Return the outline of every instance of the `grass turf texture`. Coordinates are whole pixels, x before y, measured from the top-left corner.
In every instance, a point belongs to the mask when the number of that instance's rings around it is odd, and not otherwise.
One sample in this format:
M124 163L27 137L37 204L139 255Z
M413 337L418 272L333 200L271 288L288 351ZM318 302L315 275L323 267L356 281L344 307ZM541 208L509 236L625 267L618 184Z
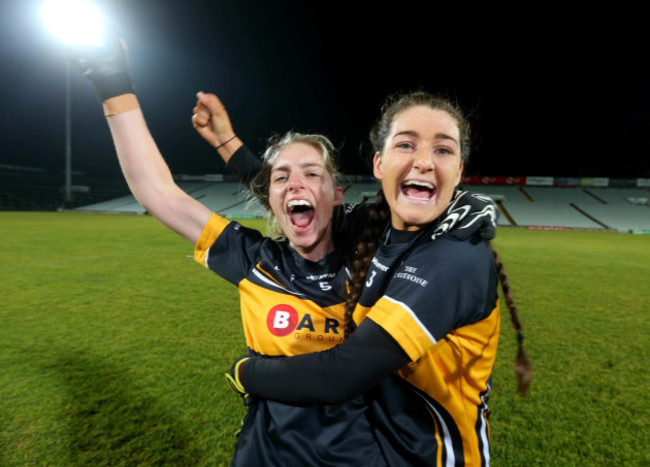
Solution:
M193 246L148 216L1 212L0 221L0 465L228 465L244 409L238 397L229 390L222 375L245 349L236 288L192 261ZM646 314L650 307L650 236L588 232L532 231L500 228L495 244L505 262L524 327L527 349L535 368L533 386L525 399L517 396L512 368L515 351L515 338L504 309L500 349L494 373L494 389L490 400L493 465L649 465L650 458L644 445L650 432L649 378L646 368L650 328ZM264 230L264 220L242 220L243 224Z

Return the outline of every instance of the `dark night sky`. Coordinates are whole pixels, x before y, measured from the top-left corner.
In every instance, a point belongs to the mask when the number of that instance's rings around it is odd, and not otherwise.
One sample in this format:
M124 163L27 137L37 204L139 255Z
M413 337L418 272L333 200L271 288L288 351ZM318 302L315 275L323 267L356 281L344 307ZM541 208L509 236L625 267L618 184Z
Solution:
M130 46L130 69L149 127L174 173L216 173L224 168L212 150L195 133L189 121L197 90L218 93L229 110L236 132L258 153L270 135L290 130L326 133L341 150L343 171L349 173L366 172L358 153L385 97L390 93L418 88L454 94L471 113L477 144L465 173L469 175L650 177L650 80L646 68L648 40L641 11L583 11L572 13L546 5L520 10L475 9L463 3L447 10L432 2L390 2L386 8L367 7L353 14L350 9L355 3L254 0L203 1L153 0L116 0L104 3ZM62 170L64 165L65 60L61 48L44 32L39 16L39 0L1 0L0 45L3 123L0 127L0 163ZM89 82L75 72L72 77L72 169L109 177L120 176L106 124Z

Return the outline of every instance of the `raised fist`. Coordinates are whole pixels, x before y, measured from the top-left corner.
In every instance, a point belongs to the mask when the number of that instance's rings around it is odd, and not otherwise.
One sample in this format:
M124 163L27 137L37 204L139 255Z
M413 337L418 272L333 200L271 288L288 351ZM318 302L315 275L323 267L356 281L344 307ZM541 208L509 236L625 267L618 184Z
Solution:
M193 110L192 123L197 132L213 147L217 147L234 138L235 134L228 114L224 106L220 100L215 94L199 92L197 95L197 103Z

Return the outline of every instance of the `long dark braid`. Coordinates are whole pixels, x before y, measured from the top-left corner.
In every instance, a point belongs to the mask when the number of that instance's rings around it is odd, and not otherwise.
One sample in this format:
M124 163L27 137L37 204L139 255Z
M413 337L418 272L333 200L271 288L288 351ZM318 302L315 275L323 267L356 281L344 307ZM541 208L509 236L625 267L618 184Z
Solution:
M523 345L524 338L522 326L519 317L518 310L514 303L508 277L505 271L505 268L501 259L491 242L487 242L492 252L500 281L506 304L509 310L511 322L517 334L518 349L514 367L515 373L518 383L518 391L523 396L527 392L532 380L532 366Z
M377 250L379 243L379 239L390 217L390 211L384 197L383 191L379 190L374 203L369 206L367 219L364 219L364 227L360 232L356 240L356 253L354 258L349 267L351 278L348 285L348 293L346 301L345 316L345 330L344 334L346 339L354 329L355 325L352 316L360 297L371 261Z

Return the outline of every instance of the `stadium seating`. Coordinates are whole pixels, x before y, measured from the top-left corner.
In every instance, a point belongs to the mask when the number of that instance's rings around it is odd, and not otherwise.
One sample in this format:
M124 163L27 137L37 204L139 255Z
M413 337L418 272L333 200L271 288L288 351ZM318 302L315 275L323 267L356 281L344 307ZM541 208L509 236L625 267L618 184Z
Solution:
M649 189L601 188L589 188L589 193L600 201L587 205L577 205L593 217L598 219L610 228L621 232L628 231L650 231L650 207L648 200L650 193Z
M625 232L650 232L650 188L630 188L577 186L479 185L463 185L461 189L486 194L495 200L502 214L498 222L500 226L558 229L583 229ZM14 170L0 170L0 210L55 210L61 208L63 178L61 174L18 172ZM180 187L187 193L224 217L267 217L267 213L257 200L252 200L245 186L237 181L214 181L193 176L192 181L178 181ZM145 210L128 191L126 184L123 180L109 180L75 177L76 190L73 194L73 203L66 208L84 212L106 212L146 214ZM346 181L343 185L345 203L360 203L371 202L380 186L377 182L365 182Z
M551 187L472 185L462 187L469 191L484 193L496 200L502 214L498 222L500 226L513 226L539 228L611 230L622 232L638 230L650 230L650 209L646 201L650 192L646 189L589 188L577 187ZM193 182L180 185L184 190L214 211L226 217L267 217L266 210L256 201L251 201L243 185L236 183ZM144 209L130 195L77 209L83 211L104 211L144 213ZM344 186L344 202L349 203L360 203L372 201L380 185L369 183L349 183Z
M194 182L179 182L179 186L187 193L207 206L212 210L225 217L266 217L266 211L257 200L251 200L245 187L241 183ZM145 210L131 194L119 198L77 208L77 211L114 212L140 214L146 214Z
M647 201L650 190L641 188L636 189L580 187L493 186L482 185L480 186L465 186L466 190L481 192L487 194L497 201L503 215L499 218L499 225L525 226L529 227L610 230L625 232L650 229L650 208Z
M374 200L376 194L380 187L380 184L364 183L350 183L343 186L344 203L354 204L363 203Z

